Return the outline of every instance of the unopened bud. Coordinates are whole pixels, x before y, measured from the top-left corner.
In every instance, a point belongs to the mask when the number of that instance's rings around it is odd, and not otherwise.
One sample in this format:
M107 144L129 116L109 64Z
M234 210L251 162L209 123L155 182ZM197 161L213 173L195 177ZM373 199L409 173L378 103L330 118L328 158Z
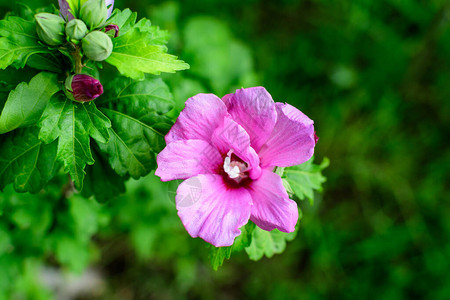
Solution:
M88 0L81 6L80 15L81 19L88 25L90 29L94 29L99 27L103 25L106 21L108 17L108 10L106 5L105 0Z
M35 15L36 25L36 30L39 37L42 41L51 46L57 46L63 44L65 40L64 36L65 28L65 21L60 17L56 15L48 13L40 13Z
M83 39L86 35L88 31L88 30L84 22L78 19L73 19L66 24L66 34L70 39L79 40Z
M100 81L88 75L84 74L76 74L78 75L73 75L67 78L65 84L67 92L68 91L75 101L82 102L88 102L93 100L103 94L103 87Z
M107 59L111 54L113 49L113 45L110 37L106 33L98 31L95 31L88 34L82 41L82 48L85 55L90 59L94 61L103 61Z

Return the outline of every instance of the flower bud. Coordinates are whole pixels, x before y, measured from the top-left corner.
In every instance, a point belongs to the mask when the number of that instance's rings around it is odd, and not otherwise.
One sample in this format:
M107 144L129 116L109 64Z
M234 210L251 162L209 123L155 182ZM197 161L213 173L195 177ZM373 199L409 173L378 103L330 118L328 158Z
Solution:
M107 59L111 54L113 49L113 45L110 37L106 33L98 31L94 31L85 36L82 41L82 48L86 56L90 59L94 61L103 61Z
M66 24L66 34L70 39L79 40L83 39L87 33L89 31L88 30L84 22L78 19L73 19Z
M65 40L64 34L65 30L65 21L60 17L56 15L48 13L40 13L35 15L36 24L37 24L36 30L39 37L42 41L51 46L57 46L63 44Z
M114 38L118 37L119 33L119 29L118 25L107 25L105 28L105 33L107 33L110 37L114 37ZM108 32L112 31L113 29L115 32L113 34Z
M94 29L99 27L103 25L106 21L108 17L108 10L106 5L105 0L89 0L81 6L80 15L81 19L88 25L90 29Z
M78 75L73 75L67 78L65 84L67 90L72 96L75 101L82 102L88 102L93 100L103 94L103 87L100 82L100 81L88 75L84 74L76 74Z

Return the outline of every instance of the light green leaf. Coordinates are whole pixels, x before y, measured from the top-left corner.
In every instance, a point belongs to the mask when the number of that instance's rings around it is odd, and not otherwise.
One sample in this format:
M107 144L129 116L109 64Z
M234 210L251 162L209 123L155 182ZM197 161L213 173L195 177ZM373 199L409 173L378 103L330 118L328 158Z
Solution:
M25 83L21 83L9 94L8 99L0 116L0 135L20 127L24 127L35 124L40 118L45 107L52 96L59 91L56 74L42 72L32 78L29 84Z
M13 65L18 68L24 67L29 57L34 54L41 53L50 53L49 49L40 43L36 31L36 26L34 21L28 21L16 16L10 16L5 19L0 21L0 69L4 69L9 66Z
M40 191L50 179L54 176L55 172L58 168L56 161L56 155L57 143L52 143L47 145L38 139L39 128L35 127L29 127L31 128L19 129L5 135L1 143L0 154L0 190L3 190L7 184L14 183L14 187L17 192L30 192L35 193Z
M245 249L250 259L256 261L260 259L265 255L266 257L271 258L275 254L280 254L285 250L286 246L286 242L294 239L296 235L296 230L292 233L287 233L281 232L276 229L270 231L266 231L256 226L252 234L252 239L250 245L247 247Z
M114 48L112 53L106 61L116 67L122 75L138 80L143 80L145 73L156 74L163 72L167 72L172 73L176 71L188 69L189 65L173 56L166 53L167 48L161 45L161 37L157 34L159 30L154 30L154 32L144 31L136 26L125 34L114 39L113 38Z
M64 163L65 172L69 173L78 190L82 190L85 173L84 170L86 164L93 164L94 160L91 153L90 144L90 136L100 143L108 143L109 135L108 130L111 126L110 121L96 107L94 103L78 103L60 96L51 99L44 112L40 122L41 128L39 138L48 144L58 138L58 142L57 159Z
M300 165L287 168L285 168L283 177L287 182L292 190L298 198L302 200L306 197L310 200L311 205L313 204L314 196L314 190L321 191L322 189L322 183L326 182L326 177L323 176L321 172L329 165L329 160L325 157L320 165L313 164L314 158L311 158L310 160Z
M115 171L122 176L127 174L136 179L147 174L156 167L155 154L160 152L165 146L164 136L168 131L172 124L164 115L171 109L173 101L167 85L159 78L149 78L144 81L136 82L130 79L120 78L113 82L115 89L113 93L105 96L106 100L105 107L98 107L110 118L112 125L110 132L111 138L107 144L99 144L100 149L108 155L110 163Z

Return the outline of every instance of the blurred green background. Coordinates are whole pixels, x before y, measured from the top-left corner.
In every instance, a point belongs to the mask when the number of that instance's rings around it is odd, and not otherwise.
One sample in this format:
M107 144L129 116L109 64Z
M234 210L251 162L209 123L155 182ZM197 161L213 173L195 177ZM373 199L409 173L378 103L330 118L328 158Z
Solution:
M314 120L319 140L316 149L316 158L330 157L331 165L324 172L328 178L323 194L317 195L314 207L305 202L299 203L304 215L296 239L289 243L284 253L258 262L251 262L244 252L235 256L216 272L211 269L205 244L186 235L170 197L176 187L172 184L162 184L153 176L129 182L127 194L104 205L77 196L59 203L57 197L18 195L8 189L0 196L0 285L5 299L46 299L51 293L39 285L36 274L42 274L41 261L49 266L62 264L65 271L83 273L87 266L100 274L100 284L78 299L450 299L450 196L448 187L450 160L450 2L446 0L284 0L275 1L243 0L116 1L116 8L129 7L172 34L168 50L191 64L191 70L164 76L178 102L173 116L181 110L187 98L201 92L211 92L221 96L238 88L259 85L266 87L275 100L292 103ZM13 6L12 1L0 1L2 15ZM34 7L49 5L50 1L27 1ZM62 299L63 291L53 294ZM4 232L16 232L12 237Z

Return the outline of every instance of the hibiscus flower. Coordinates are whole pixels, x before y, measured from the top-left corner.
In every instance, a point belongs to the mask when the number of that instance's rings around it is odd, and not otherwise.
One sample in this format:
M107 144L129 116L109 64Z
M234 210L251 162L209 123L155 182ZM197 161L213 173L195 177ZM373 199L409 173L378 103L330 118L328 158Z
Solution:
M167 145L157 158L158 166L156 174L163 181L186 179L177 189L176 205L180 219L191 236L201 238L217 247L232 245L236 237L241 233L240 228L250 220L263 229L269 231L275 229L285 232L293 232L298 219L298 210L296 202L290 199L284 187L280 176L273 172L276 167L287 167L300 164L310 159L314 153L315 139L313 121L293 106L282 103L275 103L264 87L238 89L234 94L226 95L221 99L212 94L199 94L187 100L186 105L175 124L165 138Z

